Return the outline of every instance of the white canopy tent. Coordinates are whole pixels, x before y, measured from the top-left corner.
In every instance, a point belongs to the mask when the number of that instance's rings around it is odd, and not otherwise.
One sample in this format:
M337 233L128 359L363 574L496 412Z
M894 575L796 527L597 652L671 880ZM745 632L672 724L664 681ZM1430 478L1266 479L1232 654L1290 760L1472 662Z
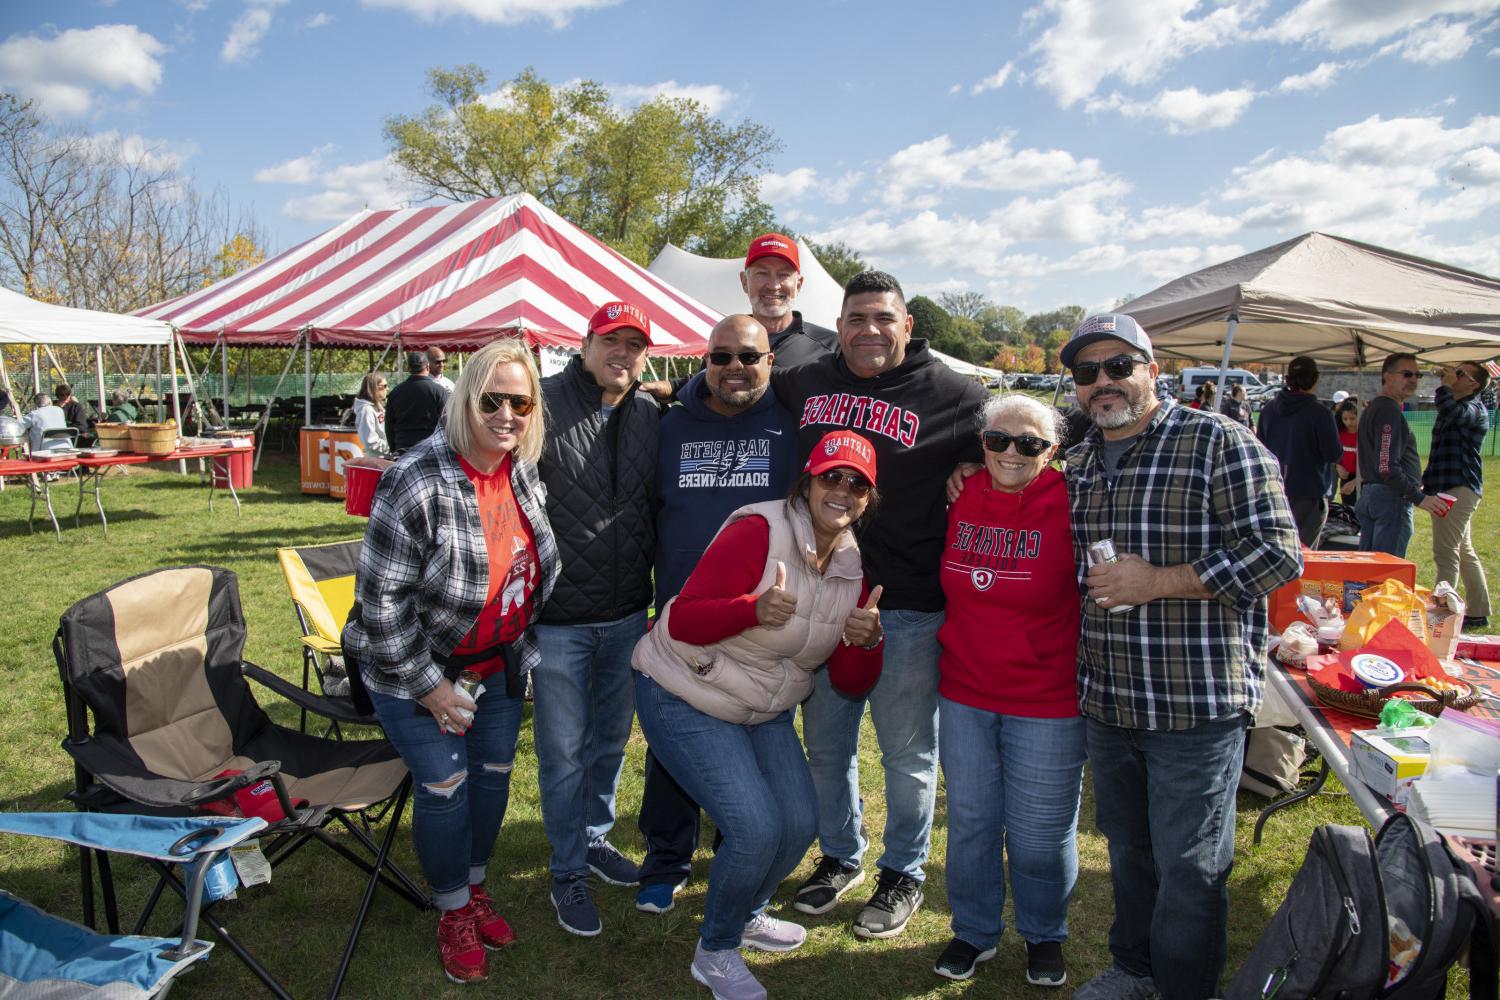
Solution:
M740 283L743 261L739 258L710 258L697 255L668 243L649 266L648 270L721 314L744 313L748 307L747 297ZM805 241L797 240L798 251L804 285L796 300L796 308L807 321L833 329L841 312L844 289L823 267ZM966 376L980 378L1000 378L1002 373L933 351L949 367Z
M45 350L53 364L62 370L49 350L52 345L92 347L100 391L99 412L106 411L103 397L103 350L104 346L167 346L171 371L176 371L175 339L168 323L138 317L44 303L0 287L0 344L30 345L33 353L33 391L40 391L38 352ZM0 381L12 398L12 404L19 416L19 403L0 354ZM180 412L173 415L180 421Z

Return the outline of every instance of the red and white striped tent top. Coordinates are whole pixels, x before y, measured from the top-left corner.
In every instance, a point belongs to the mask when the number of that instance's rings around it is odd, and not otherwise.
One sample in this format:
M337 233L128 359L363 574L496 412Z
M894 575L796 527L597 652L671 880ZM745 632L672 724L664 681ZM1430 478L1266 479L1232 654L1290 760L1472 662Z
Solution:
M140 311L138 315L171 323L188 342L213 343L222 334L229 345L289 346L306 331L315 345L383 347L398 334L403 350L435 346L468 351L503 335L522 335L534 346L578 347L591 314L606 301L625 300L642 307L651 318L653 355L701 355L718 314L612 249L525 193L505 198L394 210L365 210L340 225L246 271L196 291Z

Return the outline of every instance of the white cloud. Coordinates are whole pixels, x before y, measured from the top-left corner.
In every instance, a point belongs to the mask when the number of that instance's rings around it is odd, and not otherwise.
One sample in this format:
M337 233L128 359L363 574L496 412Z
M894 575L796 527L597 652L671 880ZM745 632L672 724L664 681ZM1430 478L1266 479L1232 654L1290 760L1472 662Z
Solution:
M1336 128L1325 134L1322 150L1329 159L1339 162L1379 166L1408 164L1423 166L1434 165L1477 146L1500 141L1500 116L1475 116L1466 127L1447 128L1440 117L1407 117L1386 119L1377 114L1356 123Z
M1469 24L1465 22L1430 21L1413 29L1397 44L1397 50L1403 60L1426 65L1434 65L1462 58L1477 39L1469 35Z
M229 63L250 61L259 54L259 43L269 31L272 25L274 8L283 4L287 0L249 0L246 8L231 26L220 53L221 60Z
M1319 90L1325 89L1332 84L1339 73L1349 65L1348 63L1334 62L1323 62L1307 73L1287 76L1277 86L1277 91L1285 93Z
M971 147L957 148L946 134L905 147L889 157L879 170L887 185L882 197L889 204L902 204L915 192L931 189L1025 190L1092 180L1102 175L1098 160L1092 158L1078 159L1065 150L1013 149L1013 133L1006 133L996 139L985 141Z
M1492 58L1500 58L1500 46L1492 49L1487 53L1487 57Z
M1190 206L1157 206L1144 209L1138 219L1125 227L1122 235L1131 240L1142 242L1159 238L1200 240L1229 235L1240 229L1240 223L1237 218L1216 213L1205 202Z
M716 115L736 99L736 94L717 84L679 84L675 79L646 85L625 84L608 86L614 98L627 104L645 103L658 97L691 99L704 106L709 114Z
M1143 276L1158 281L1165 281L1211 265L1232 259L1247 253L1246 247L1236 244L1198 246L1178 246L1132 252L1127 261L1128 265Z
M988 91L1002 88L1012 75L1014 67L1013 61L1007 61L998 71L974 84L970 92L975 95Z
M158 58L169 50L156 38L133 25L116 24L84 29L71 29L47 38L39 35L12 35L0 44L0 83L24 97L35 99L47 113L64 116L83 115L92 109L98 89L114 91L129 88L144 96L153 93L161 82L163 67Z
M1320 44L1335 50L1377 43L1393 37L1403 35L1434 17L1484 16L1500 9L1500 0L1338 0L1303 0L1263 32L1264 36L1279 41Z
M403 10L427 21L439 21L454 17L465 17L484 23L505 26L518 24L534 19L547 21L555 29L566 27L575 13L612 6L620 0L362 0L364 7Z
M334 15L326 12L318 12L305 20L302 26L306 29L318 29L332 24L336 19Z
M189 158L199 151L197 144L190 141L174 142L147 138L138 134L122 134L114 130L87 134L84 142L94 154L108 161L126 166L138 167L150 172L177 170Z
M1089 111L1115 110L1128 118L1153 118L1166 122L1168 131L1175 134L1195 132L1232 125L1258 96L1255 90L1247 88L1229 89L1213 93L1202 93L1194 86L1179 89L1160 91L1154 98L1144 101L1131 101L1116 92L1106 99L1090 100L1086 106Z
M324 158L334 150L333 144L325 144L316 148L306 155L293 158L271 166L263 168L255 172L252 179L257 183L310 184L316 179Z
M815 169L807 167L801 167L784 174L772 173L762 174L759 180L759 193L762 199L771 204L798 199L807 193L817 183L817 173Z
M320 175L318 179L325 189L315 194L289 199L281 208L291 218L313 221L332 221L341 220L365 208L386 209L404 206L419 197L419 193L401 177L395 165L387 158L379 158L359 163L339 166Z
M1464 154L1450 168L1448 176L1452 182L1461 185L1500 186L1500 153L1493 147L1486 146L1471 150Z
M1092 95L1103 81L1113 76L1132 86L1150 82L1169 66L1196 51L1218 47L1239 41L1264 0L1229 0L1214 5L1198 17L1189 17L1203 6L1198 0L1133 0L1127 4L1115 0L1044 0L1026 15L1034 23L1050 16L1054 19L1028 50L1039 58L1040 67L1034 75L1065 108Z

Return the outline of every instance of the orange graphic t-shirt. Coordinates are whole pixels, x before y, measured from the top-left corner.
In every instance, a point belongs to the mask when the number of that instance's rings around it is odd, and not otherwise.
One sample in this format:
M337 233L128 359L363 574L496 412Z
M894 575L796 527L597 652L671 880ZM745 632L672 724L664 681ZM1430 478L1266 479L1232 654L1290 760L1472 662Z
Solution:
M540 582L540 565L531 528L516 502L510 479L510 456L506 456L494 473L485 475L460 458L460 466L475 487L481 524L488 556L489 574L486 604L474 626L453 651L455 657L471 655L513 641L524 631L535 590ZM495 657L466 667L485 677L503 670L504 663L497 650Z

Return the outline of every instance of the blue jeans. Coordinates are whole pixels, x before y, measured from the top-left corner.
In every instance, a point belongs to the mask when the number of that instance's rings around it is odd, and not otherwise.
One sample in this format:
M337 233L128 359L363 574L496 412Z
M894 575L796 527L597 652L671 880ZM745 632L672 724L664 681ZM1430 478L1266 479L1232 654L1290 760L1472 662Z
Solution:
M642 729L656 756L689 795L702 805L724 837L711 867L700 936L704 950L738 949L745 922L764 907L781 882L800 862L815 835L816 804L810 772L788 710L763 724L737 725L704 714L639 672L634 685Z
M556 878L587 871L587 846L605 837L614 825L616 790L634 714L630 660L634 646L645 631L645 611L611 622L571 626L535 626L542 663L533 672L534 717L533 726L544 827L553 851L548 867Z
M1365 551L1378 551L1404 558L1413 532L1414 506L1389 487L1378 483L1365 483L1361 487L1356 506L1356 514L1360 523L1360 550Z
M863 833L857 752L861 722L867 700L881 753L887 811L880 866L923 880L922 866L928 855L937 784L937 686L940 649L936 635L944 620L943 612L882 611L881 621L885 636L882 674L875 688L863 699L851 699L833 690L826 669L816 673L813 693L803 705L803 731L818 802L820 848L824 855L859 864L868 843Z
M416 853L431 888L434 904L441 910L459 909L469 901L469 884L481 884L507 808L516 745L525 700L506 696L503 676L495 676L478 702L473 723L463 736L447 733L421 703L370 691L369 696L385 734L402 757L414 779L412 834ZM467 855L460 845L469 844Z
M1152 975L1165 1000L1199 1000L1216 996L1227 950L1228 880L1234 857L1235 798L1245 739L1245 717L1237 716L1178 731L1155 731L1108 726L1091 719L1086 722L1088 756L1092 773L1098 826L1108 840L1115 913L1108 940L1115 961L1134 976Z
M1085 751L1083 718L1027 718L974 708L939 697L940 751L947 792L947 885L954 935L982 951L996 946L1002 932L1007 870L1014 902L1017 932L1029 943L1067 940L1067 909L1078 873L1076 834Z

